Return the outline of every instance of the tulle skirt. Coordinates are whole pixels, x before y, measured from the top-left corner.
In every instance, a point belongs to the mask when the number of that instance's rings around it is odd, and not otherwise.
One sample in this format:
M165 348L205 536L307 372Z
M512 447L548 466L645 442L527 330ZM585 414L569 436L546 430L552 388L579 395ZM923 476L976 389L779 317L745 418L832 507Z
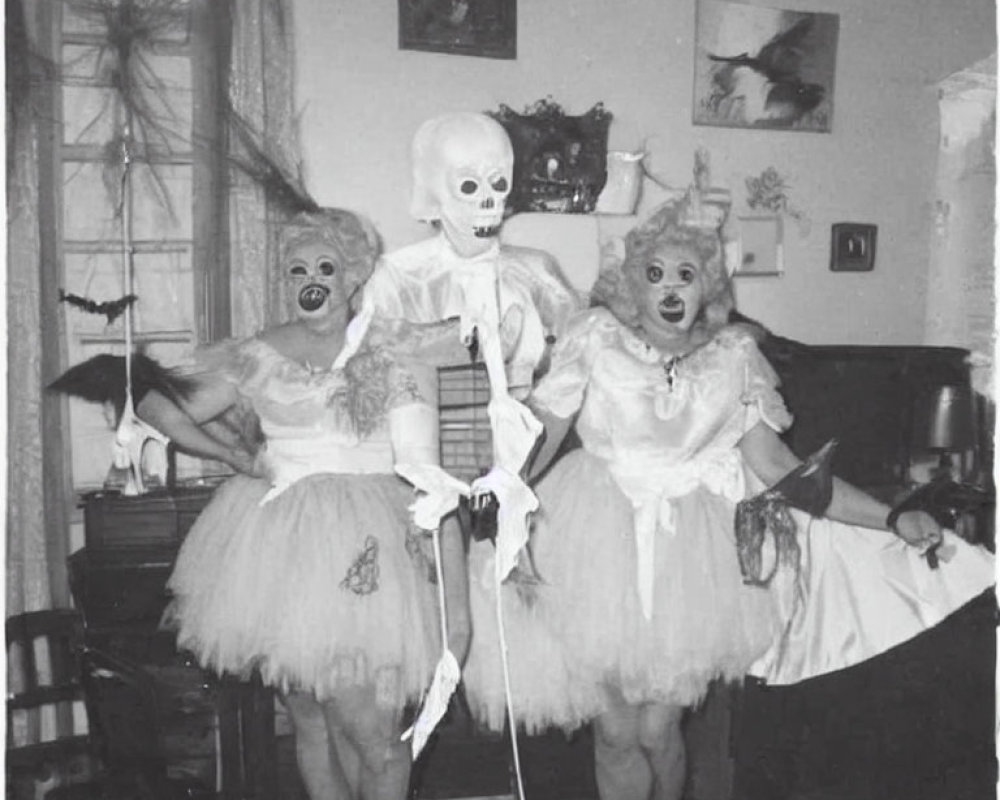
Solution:
M172 596L164 624L177 630L179 647L192 651L202 664L221 673L244 675L257 668L265 682L285 690L313 690L321 700L343 689L374 685L378 704L397 708L420 695L429 682L440 648L437 635L433 563L427 555L429 548L409 526L410 489L394 475L319 475L304 478L264 505L258 504L269 487L265 481L237 475L220 488L186 537L168 586Z
M601 460L580 449L564 457L536 488L540 504L531 540L531 553L540 582L531 592L533 601L525 603L516 584L506 583L502 593L515 719L531 731L553 725L569 729L603 711L614 701L694 705L714 679L739 679L766 650L779 630L776 603L768 590L742 584L733 533L733 503L701 489L673 501L677 534L656 532L653 605L650 619L643 614L637 589L637 561L632 508ZM494 728L503 723L503 681L497 632L495 595L490 578L491 549L478 545L470 562L474 638L466 675L467 694L476 716Z

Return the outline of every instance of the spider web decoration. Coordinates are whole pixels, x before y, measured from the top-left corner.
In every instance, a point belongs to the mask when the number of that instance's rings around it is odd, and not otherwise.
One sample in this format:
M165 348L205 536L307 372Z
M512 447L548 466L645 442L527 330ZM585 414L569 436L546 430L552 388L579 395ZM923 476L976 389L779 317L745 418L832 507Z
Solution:
M104 182L116 210L116 218L121 216L126 196L120 177L124 152L147 164L157 198L173 219L174 211L166 185L155 167L154 157L173 153L169 137L176 134L165 124L165 120L176 122L178 118L166 98L167 85L153 70L150 59L158 43L187 27L190 9L189 4L180 0L67 0L70 9L82 19L102 29L104 39L98 47L96 69L109 81L113 91L97 114L80 132L81 138L110 113L114 115L118 134L104 145Z
M267 198L291 216L301 212L315 213L320 210L319 204L311 197L302 184L301 178L282 165L278 157L270 152L258 131L234 109L230 107L227 112L233 137L232 143L237 151L230 155L230 162L261 186Z

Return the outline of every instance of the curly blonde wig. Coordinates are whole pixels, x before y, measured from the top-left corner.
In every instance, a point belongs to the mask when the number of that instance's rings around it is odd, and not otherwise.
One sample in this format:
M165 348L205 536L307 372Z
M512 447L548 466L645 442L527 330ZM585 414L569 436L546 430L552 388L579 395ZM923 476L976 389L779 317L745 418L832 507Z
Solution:
M370 276L381 251L380 240L372 224L362 216L343 209L325 208L315 212L301 212L282 226L280 254L282 262L286 260L290 252L303 244L318 239L330 246L345 271L345 283L348 294L352 295Z
M625 236L623 256L606 249L602 255L601 270L592 292L592 303L606 307L627 325L635 325L638 319L638 306L635 299L636 292L646 292L645 269L656 251L664 247L677 247L692 251L698 259L698 276L703 292L703 305L694 326L708 337L727 324L734 303L731 282L726 268L721 236L717 224L707 224L690 216L691 209L685 198L667 203L659 207L643 222Z

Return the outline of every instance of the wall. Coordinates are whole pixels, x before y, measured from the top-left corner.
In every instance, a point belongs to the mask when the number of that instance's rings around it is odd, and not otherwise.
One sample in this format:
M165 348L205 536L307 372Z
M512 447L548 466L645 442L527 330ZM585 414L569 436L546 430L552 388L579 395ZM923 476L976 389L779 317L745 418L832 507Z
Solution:
M422 120L446 110L494 109L503 102L517 110L548 95L575 114L602 100L614 114L611 148L648 147L652 171L676 185L688 184L694 148L705 145L712 154L713 178L741 195L745 178L773 165L791 181L793 203L808 215L809 225L787 224L785 239L786 274L780 278L740 278L736 284L740 307L782 334L815 343L919 344L923 338L927 256L938 136L936 80L994 51L996 32L992 0L870 0L786 1L788 8L839 13L840 23L833 131L829 134L735 130L691 125L695 0L521 0L518 4L518 59L507 61L398 50L396 1L349 3L339 0L295 0L296 90L307 185L321 203L349 206L372 216L391 249L423 237L427 230L407 217L410 136ZM877 264L873 273L833 274L828 270L830 224L839 221L872 222L879 226Z

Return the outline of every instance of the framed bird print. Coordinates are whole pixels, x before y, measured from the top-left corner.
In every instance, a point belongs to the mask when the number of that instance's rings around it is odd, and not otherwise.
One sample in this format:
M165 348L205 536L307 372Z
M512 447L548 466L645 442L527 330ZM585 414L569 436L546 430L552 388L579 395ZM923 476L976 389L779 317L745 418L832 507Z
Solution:
M835 14L785 10L717 0L699 0L697 8L694 85L693 122L699 125L820 132L829 132L832 128L836 54L840 17Z

